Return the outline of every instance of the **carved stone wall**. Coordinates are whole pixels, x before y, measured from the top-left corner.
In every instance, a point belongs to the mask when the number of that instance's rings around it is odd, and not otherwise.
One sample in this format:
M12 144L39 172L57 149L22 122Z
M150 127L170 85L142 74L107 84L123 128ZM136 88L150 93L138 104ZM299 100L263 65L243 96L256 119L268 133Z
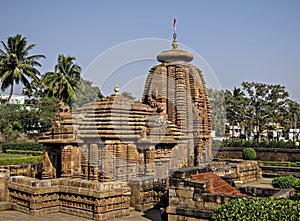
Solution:
M168 177L168 170L183 166L186 161L181 153L185 148L186 138L182 134L177 126L169 121L154 108L141 103L133 101L118 94L114 94L97 101L84 105L72 114L68 112L63 112L57 115L53 130L48 132L41 138L40 142L43 143L43 178L47 179L63 177L82 177L83 179L103 181L120 180L129 180L138 176L149 176ZM69 128L73 124L73 131Z
M168 215L168 220L171 221L185 220L194 221L198 221L209 220L214 210L216 209L224 203L228 202L229 200L237 198L243 196L239 195L226 194L215 192L211 193L211 188L219 189L218 185L211 184L211 182L216 183L221 183L220 181L216 182L210 178L206 181L199 181L187 176L187 174L193 173L193 170L190 171L180 172L176 174L169 179L169 205L166 211ZM224 180L226 187L227 191L229 185ZM201 175L203 174L198 174L194 176Z
M155 66L150 70L146 80L143 97L143 103L147 104L154 108L160 109L162 114L170 121L174 123L187 138L187 144L182 153L185 161L184 164L191 166L196 165L208 161L212 158L211 142L211 138L210 134L212 125L210 111L210 106L207 94L206 87L202 72L194 66L183 61L164 62L161 65ZM177 52L174 49L174 55L175 57Z
M10 177L8 183L8 194L10 202L14 203L14 209L34 215L48 214L54 212L61 212L96 220L106 220L117 217L129 215L130 197L130 189L125 182L110 182L102 183L77 179L70 179L66 178L42 180L18 176L20 177Z
M165 207L168 203L168 183L167 179L159 179L148 177L149 178L143 177L145 178L136 178L130 181L129 185L131 188L131 192L130 203L131 207L133 207L138 211L145 211L154 207L161 208L161 207Z
M30 177L37 178L41 176L42 168L42 163L27 163L29 164L13 165L4 165L0 166L0 170L7 171L5 172L9 175L6 176L26 176Z

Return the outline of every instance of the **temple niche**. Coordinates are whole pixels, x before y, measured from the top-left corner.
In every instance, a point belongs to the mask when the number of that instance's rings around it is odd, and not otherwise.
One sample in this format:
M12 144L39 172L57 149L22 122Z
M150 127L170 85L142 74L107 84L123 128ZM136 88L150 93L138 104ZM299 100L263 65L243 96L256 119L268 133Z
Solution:
M80 178L102 182L118 180L128 181L140 177L149 177L168 178L169 170L183 167L205 165L212 158L211 147L211 124L210 107L207 95L205 82L201 71L189 62L193 60L193 55L189 52L177 48L176 36L174 37L172 50L161 52L157 57L160 64L151 68L145 83L142 102L130 100L119 93L119 88L115 86L115 93L98 101L85 104L72 113L61 103L61 112L57 114L51 129L41 137L40 142L44 144L43 157L43 178L56 178L61 177Z

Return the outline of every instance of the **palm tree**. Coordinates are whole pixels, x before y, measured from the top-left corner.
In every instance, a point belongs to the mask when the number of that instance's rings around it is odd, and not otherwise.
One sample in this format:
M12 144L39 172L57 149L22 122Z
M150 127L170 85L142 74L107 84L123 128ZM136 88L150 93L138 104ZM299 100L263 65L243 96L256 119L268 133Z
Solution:
M76 89L80 89L82 84L81 83L81 79L80 75L81 69L78 65L74 63L75 57L69 56L59 55L58 58L56 66L55 64L54 72L48 72L42 76L42 84L45 88L46 96L52 97L50 96L57 97L61 101L70 104L77 99Z
M0 49L0 66L1 90L4 91L10 87L9 95L4 105L4 109L9 102L12 96L15 84L19 84L21 82L26 87L30 87L30 81L26 78L30 78L39 83L39 78L40 72L34 67L42 65L37 61L41 58L45 58L45 55L29 55L29 51L35 46L35 44L31 44L27 46L27 42L26 38L18 34L8 38L7 43L1 41L4 48L4 50Z

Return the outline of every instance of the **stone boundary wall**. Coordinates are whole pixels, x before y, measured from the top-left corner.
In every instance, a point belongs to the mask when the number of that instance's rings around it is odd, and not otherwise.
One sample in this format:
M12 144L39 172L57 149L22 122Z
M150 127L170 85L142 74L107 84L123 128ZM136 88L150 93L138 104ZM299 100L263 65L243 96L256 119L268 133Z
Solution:
M271 196L275 198L287 198L294 195L295 194L295 190L293 189L288 189L270 188L265 188L249 186L245 186L247 187L237 187L235 188L243 194L250 195L250 196L253 195L260 197L269 197Z
M7 183L8 191L8 197L10 202L14 203L13 209L33 215L39 215L57 212L61 212L83 217L98 221L106 220L117 217L129 215L130 211L130 188L126 182L109 182L101 183L93 181L89 181L78 179L73 179L63 178L48 180L37 180L37 179L20 176L13 177L10 177Z
M210 165L210 169L216 173L218 175L229 182L234 182L235 184L239 184L252 182L262 178L262 171L257 161L252 161L236 159L228 160L218 159L220 160L214 160Z
M224 203L236 198L243 197L241 196L232 195L226 194L217 194L207 193L207 188L208 182L204 181L191 180L187 179L186 180L182 179L180 180L176 178L174 179L170 178L169 201L169 205L167 208L168 220L171 221L185 220L192 221L201 221L208 220L216 209Z
M129 186L131 187L131 193L130 206L135 208L136 211L141 211L143 212L148 210L154 207L162 208L166 207L168 199L168 186L167 179L161 179L145 177L140 177L142 178L137 178L129 182Z
M294 176L300 178L300 168L296 167L289 167L271 166L261 166L262 171L263 171L262 175L265 177L285 176Z
M7 176L25 176L30 177L37 178L37 176L41 175L42 169L42 162L38 163L32 163L17 165L2 165L0 166L0 170L7 170L8 173Z
M290 189L261 188L248 186L244 187L237 187L236 189L240 191L243 195L220 194L214 193L208 193L208 181L202 181L194 180L187 178L181 179L177 177L176 178L172 177L169 182L170 187L169 190L169 206L167 207L168 221L179 221L183 220L194 221L205 221L209 220L215 210L223 204L233 199L255 195L260 196L267 197L271 196L277 198L287 198L294 195L295 191L296 190Z
M300 161L300 149L294 149L274 148L253 148L256 152L257 158L256 156L256 160L273 161L289 161L293 162ZM233 159L241 159L243 158L242 153L243 149L247 147L221 147L217 150L213 151L214 153L214 158Z

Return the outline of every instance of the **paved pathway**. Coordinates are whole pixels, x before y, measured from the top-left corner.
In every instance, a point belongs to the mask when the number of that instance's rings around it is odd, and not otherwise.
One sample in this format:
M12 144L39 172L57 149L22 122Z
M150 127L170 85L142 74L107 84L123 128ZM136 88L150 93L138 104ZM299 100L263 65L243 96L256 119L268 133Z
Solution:
M62 213L55 213L39 216L33 216L20 212L12 210L8 210L6 211L0 211L0 221L89 221L89 219L79 217L66 214ZM120 218L110 219L112 221L161 221L160 217L159 210L151 210L145 213L139 212L134 211L130 216Z

